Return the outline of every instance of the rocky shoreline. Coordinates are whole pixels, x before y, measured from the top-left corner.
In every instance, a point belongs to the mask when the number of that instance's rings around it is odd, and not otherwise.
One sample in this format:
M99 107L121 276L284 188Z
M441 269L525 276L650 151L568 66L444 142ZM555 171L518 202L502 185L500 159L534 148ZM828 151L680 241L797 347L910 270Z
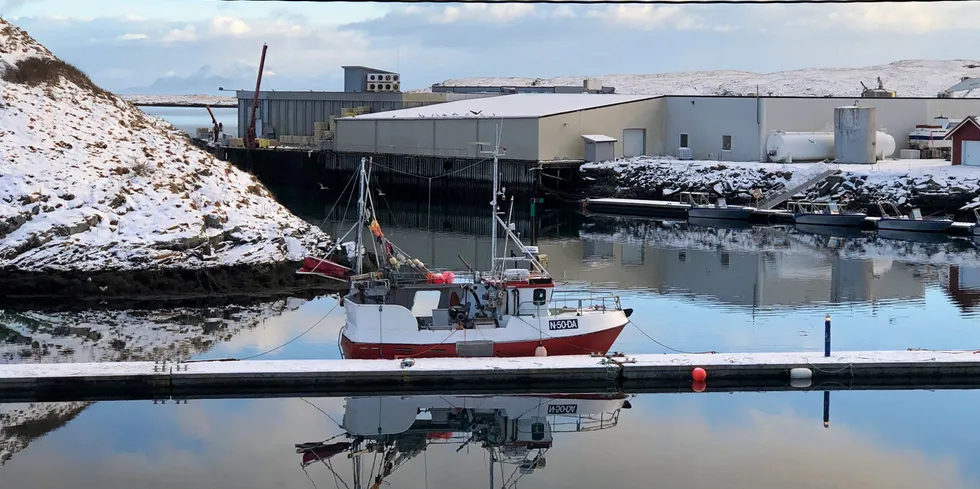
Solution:
M823 163L795 164L684 161L667 158L652 158L646 157L583 165L580 171L588 186L586 193L593 198L607 197L660 200L676 200L678 192L689 191L708 192L717 197L724 197L731 204L753 204L753 190L771 195L793 187L826 170L840 169L839 173L811 187L806 193L806 199L836 200L852 208L862 208L879 201L891 201L901 206L921 208L925 214L939 213L964 214L960 209L971 202L980 202L980 168L941 166L907 166L902 162L883 162L878 165L836 165ZM972 221L972 211L967 219Z
M13 269L0 269L3 279L0 283L0 307L35 305L68 301L89 303L110 302L116 305L208 301L234 301L246 299L267 298L298 294L309 298L342 290L345 284L320 277L295 274L301 263L294 262L268 264L225 266L195 269L163 269L128 271L48 271L38 272Z

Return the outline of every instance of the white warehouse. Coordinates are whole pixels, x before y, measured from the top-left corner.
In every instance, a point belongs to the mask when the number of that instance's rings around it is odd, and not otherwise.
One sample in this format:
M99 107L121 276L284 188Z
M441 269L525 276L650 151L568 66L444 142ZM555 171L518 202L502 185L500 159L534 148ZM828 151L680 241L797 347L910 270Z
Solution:
M337 153L358 154L400 155L433 159L468 159L484 157L475 142L493 143L496 125L502 123L502 146L506 148L506 160L536 163L585 161L588 155L608 155L609 151L586 150L597 139L612 145L615 157L646 155L680 156L679 148L690 148L690 158L703 160L762 161L767 159L766 141L774 131L798 132L834 132L834 108L855 105L875 108L878 130L890 135L896 144L886 156L898 157L898 151L908 147L909 134L917 125L930 123L938 116L959 119L980 114L980 99L950 98L890 98L655 96L600 94L515 94L449 102L408 109L365 114L337 119L334 149Z
M587 140L583 136L602 135L615 140L615 156L638 156L657 151L662 145L662 101L654 96L602 94L515 94L510 95L464 100L409 109L380 112L337 119L334 150L338 152L404 155L457 158L482 158L477 142L494 143L496 126L501 124L501 146L506 148L506 159L534 162L563 161L582 161L585 157ZM490 151L493 147L483 147L482 151Z

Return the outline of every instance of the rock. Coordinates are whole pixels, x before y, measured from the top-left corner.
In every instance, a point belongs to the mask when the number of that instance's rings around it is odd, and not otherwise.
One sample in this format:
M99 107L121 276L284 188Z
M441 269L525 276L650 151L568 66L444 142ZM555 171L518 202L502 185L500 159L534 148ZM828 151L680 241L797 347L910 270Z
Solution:
M227 218L223 218L212 214L209 214L204 217L204 221L205 227L215 229L223 229L223 223L227 222Z

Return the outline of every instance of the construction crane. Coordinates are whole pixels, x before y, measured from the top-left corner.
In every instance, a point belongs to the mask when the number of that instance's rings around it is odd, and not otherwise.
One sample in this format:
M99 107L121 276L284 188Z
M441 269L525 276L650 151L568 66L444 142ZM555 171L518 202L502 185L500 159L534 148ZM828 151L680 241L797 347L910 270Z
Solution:
M974 89L980 88L980 78L974 78L966 76L961 78L959 82L937 94L937 98L951 98L954 93L962 91L966 91L961 98L964 98Z
M220 134L223 129L223 125L218 122L210 106L206 105L205 106L212 120L213 125L212 130L212 141L217 143Z
M247 148L255 148L259 147L256 135L256 114L259 97L259 93L267 50L267 44L263 44L260 60L256 85L255 91L253 97L249 124L242 144Z

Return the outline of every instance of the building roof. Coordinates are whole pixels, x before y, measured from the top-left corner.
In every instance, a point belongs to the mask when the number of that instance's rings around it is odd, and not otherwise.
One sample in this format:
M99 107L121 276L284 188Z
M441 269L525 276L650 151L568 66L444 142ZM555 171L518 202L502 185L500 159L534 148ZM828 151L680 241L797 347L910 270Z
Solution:
M421 107L364 114L354 117L358 119L420 119L429 118L452 119L488 118L492 119L509 118L536 118L632 102L657 98L651 95L583 94L523 94L483 97L436 104Z
M965 118L952 128L947 133L944 137L944 140L951 140L954 134L967 124L971 124L978 129L980 129L980 123L976 120L976 116L970 116Z
M345 65L340 68L345 70L350 69L360 69L365 70L370 72L386 74L397 74L390 71L358 65Z
M604 135L582 135L581 137L586 140L590 142L596 143L609 142L617 142L617 139Z

